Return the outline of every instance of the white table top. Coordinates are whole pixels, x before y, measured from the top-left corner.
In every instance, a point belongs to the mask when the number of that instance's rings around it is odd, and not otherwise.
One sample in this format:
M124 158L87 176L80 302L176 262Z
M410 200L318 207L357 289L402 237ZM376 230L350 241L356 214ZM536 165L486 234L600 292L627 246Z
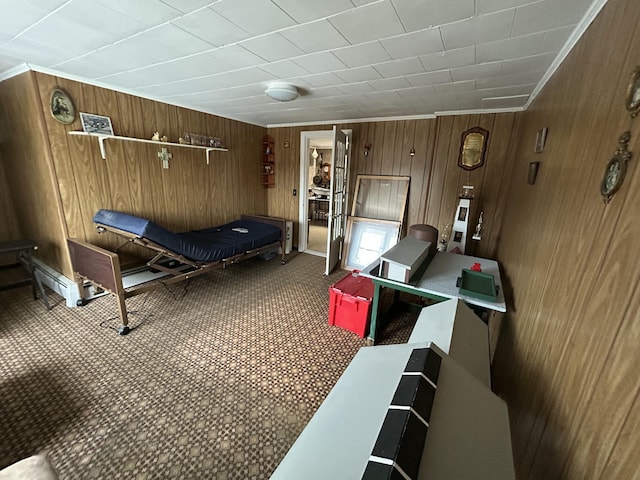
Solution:
M423 292L447 298L458 298L470 304L501 312L506 312L506 305L502 285L498 263L494 260L471 256L442 252L437 252L417 284L411 285L392 280L381 278L377 275L379 268L379 259L362 270L360 275L391 284L414 289L418 292ZM498 288L497 300L493 302L478 298L460 294L459 289L456 285L457 278L461 275L462 269L471 267L474 263L480 263L482 272L494 275L495 284Z

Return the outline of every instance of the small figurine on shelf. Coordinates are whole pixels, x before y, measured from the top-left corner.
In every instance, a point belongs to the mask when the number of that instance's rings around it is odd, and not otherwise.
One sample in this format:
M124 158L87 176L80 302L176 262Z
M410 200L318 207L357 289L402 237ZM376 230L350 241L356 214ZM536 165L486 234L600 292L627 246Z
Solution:
M483 220L483 212L481 211L478 222L475 232L472 237L473 240L481 240L481 232Z
M164 135L160 137L160 141L165 142L169 141L168 140L168 137L165 135Z
M160 141L160 135L158 131L156 131L151 138L151 140L156 141Z

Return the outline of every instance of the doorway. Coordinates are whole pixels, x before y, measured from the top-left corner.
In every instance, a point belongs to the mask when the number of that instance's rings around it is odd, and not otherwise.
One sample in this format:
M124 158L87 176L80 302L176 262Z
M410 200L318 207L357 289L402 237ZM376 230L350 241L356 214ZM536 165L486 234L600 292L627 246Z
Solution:
M342 131L335 126L332 130L301 132L300 155L300 203L298 251L325 257L325 274L329 274L337 265L340 259L346 224L346 208L348 179L349 139L352 130Z
M329 195L332 179L330 175L331 166L333 159L333 134L332 130L320 131L301 132L301 148L300 219L299 250L311 254L325 257L327 252L328 220Z

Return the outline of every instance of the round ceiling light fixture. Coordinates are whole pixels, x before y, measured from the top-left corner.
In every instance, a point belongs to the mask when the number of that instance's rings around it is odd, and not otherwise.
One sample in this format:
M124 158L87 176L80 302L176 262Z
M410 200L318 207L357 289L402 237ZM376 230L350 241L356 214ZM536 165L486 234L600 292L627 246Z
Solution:
M292 84L284 82L276 82L269 84L264 93L271 98L278 101L285 102L295 100L299 96L299 92L296 86Z

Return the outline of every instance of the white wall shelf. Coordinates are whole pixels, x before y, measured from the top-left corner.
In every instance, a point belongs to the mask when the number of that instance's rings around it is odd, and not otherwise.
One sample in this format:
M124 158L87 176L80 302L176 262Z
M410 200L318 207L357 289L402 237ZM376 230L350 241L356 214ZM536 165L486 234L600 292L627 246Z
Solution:
M218 151L227 152L228 148L219 148L177 143L166 142L129 137L89 133L82 131L70 131L68 135L73 135L95 137L98 139L100 150L103 160L106 160L106 153L104 144L105 140L128 141L151 144L161 145L167 147L174 147L198 149L206 151L206 156L207 166L210 162L210 153L213 151Z

